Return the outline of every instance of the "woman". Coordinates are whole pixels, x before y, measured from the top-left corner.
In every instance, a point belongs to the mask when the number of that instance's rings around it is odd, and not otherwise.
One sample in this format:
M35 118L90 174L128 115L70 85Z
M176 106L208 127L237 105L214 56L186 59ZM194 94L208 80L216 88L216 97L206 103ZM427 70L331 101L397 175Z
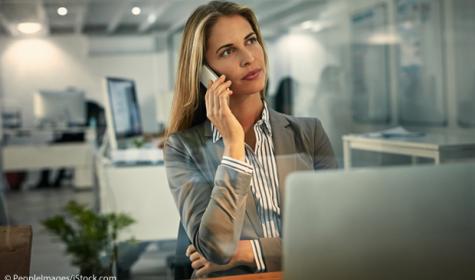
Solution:
M196 9L186 23L181 47L175 92L167 142L165 146L165 161L170 188L179 209L182 224L192 244L185 250L194 270L194 277L281 270L281 229L282 194L286 175L293 171L336 167L333 151L326 135L319 121L315 119L296 118L278 113L268 108L263 98L267 77L267 58L262 38L255 15L249 8L234 3L213 1ZM207 83L208 89L201 86L198 78L201 67L205 64L221 75L216 81Z

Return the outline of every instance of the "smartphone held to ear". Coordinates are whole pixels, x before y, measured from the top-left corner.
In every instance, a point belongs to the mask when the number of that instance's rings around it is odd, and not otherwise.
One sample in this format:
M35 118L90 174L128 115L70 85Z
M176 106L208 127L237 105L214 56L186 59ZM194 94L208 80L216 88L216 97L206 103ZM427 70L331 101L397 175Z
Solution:
M200 76L200 82L207 88L208 88L208 84L210 80L214 82L217 78L218 80L218 75L206 65L203 65L201 69Z

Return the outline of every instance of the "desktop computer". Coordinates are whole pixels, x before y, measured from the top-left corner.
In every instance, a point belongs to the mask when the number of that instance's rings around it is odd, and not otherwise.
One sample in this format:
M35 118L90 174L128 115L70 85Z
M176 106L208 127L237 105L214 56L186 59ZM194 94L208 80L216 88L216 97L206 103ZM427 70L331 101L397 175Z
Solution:
M83 91L71 88L72 89L60 90L40 90L33 95L33 110L36 121L39 126L66 127L79 126L86 126L86 114L85 95Z
M131 79L124 78L106 77L104 80L104 91L108 141L110 146L110 154L113 162L128 163L146 162L147 163L159 162L163 161L163 152L159 149L151 142L143 142L143 134L139 103L137 97L135 82Z

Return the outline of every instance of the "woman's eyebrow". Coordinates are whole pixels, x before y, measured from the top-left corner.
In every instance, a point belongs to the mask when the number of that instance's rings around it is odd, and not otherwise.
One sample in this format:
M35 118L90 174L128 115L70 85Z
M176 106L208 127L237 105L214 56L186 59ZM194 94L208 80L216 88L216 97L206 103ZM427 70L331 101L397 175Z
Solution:
M217 49L216 52L217 54L220 50L220 49L232 46L233 45L231 42L230 44L226 44Z
M254 33L256 32L253 32L249 33L247 36L246 35L244 39L246 40L250 37L256 34Z
M216 54L217 53L221 50L220 49L232 46L233 45L231 42L230 44L226 44L220 47L216 50ZM256 34L254 33L256 32L252 32L250 33L243 38L246 40L250 37Z

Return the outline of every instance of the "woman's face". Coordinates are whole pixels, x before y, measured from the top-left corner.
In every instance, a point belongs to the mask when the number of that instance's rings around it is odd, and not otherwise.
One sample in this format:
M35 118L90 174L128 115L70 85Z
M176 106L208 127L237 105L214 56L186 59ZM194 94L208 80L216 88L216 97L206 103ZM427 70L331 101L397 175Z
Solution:
M205 55L207 63L212 68L221 74L225 75L227 80L232 80L231 90L236 94L243 95L255 94L263 90L265 85L266 70L263 49L257 39L256 35L248 21L242 16L237 15L233 16L224 16L220 17L212 28L211 28L207 44L207 50Z

